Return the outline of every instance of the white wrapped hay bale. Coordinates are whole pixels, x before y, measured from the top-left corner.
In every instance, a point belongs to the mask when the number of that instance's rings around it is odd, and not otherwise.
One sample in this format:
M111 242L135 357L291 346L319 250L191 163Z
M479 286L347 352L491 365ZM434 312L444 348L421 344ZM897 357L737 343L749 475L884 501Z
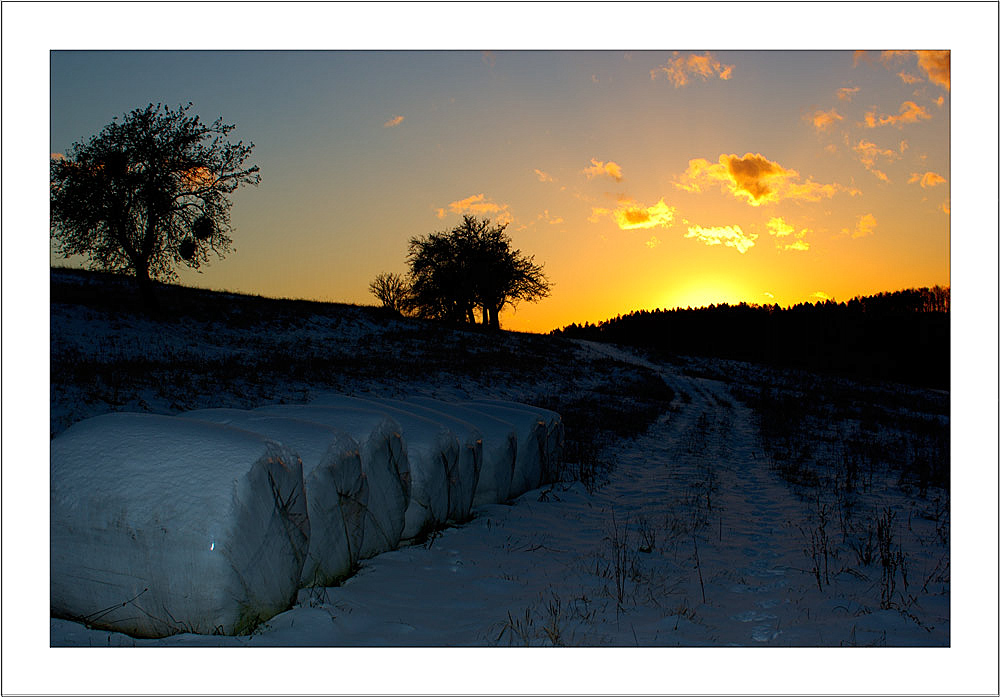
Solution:
M287 446L301 458L310 526L309 550L303 566L300 583L304 587L334 585L348 576L359 561L363 540L365 512L368 504L368 486L362 472L359 446L353 438L342 431L322 424L283 417L269 416L239 409L205 409L186 412L179 416L228 425L254 432Z
M179 418L145 414L113 413L78 422L51 442L51 572L50 599L52 615L140 637L160 637L182 632L240 634L293 605L310 534L300 459L282 446L246 431Z
M492 405L523 411L535 414L546 423L546 446L543 454L542 471L542 483L548 483L554 481L559 477L562 465L563 444L565 435L564 425L560 414L554 411L531 405L512 401L481 399L472 403Z
M343 395L327 395L313 402L313 406L333 406L341 408L367 409L384 414L400 426L406 447L411 476L412 490L405 516L405 524L401 539L410 540L444 524L449 519L450 489L450 478L456 474L461 453L458 441L453 433L438 422L424 418L411 411L402 410L381 400L362 399Z
M405 515L411 492L411 476L406 449L399 425L381 412L356 408L291 405L276 405L254 409L253 413L311 421L338 429L348 434L357 441L361 448L361 465L368 489L368 499L360 558L366 559L397 547L401 538L405 522Z
M468 408L508 422L513 425L517 433L517 455L510 490L510 497L514 498L528 491L536 488L541 484L543 463L546 458L547 426L544 420L536 413L531 411L489 402L471 401Z
M482 468L484 441L482 433L474 424L447 411L431 407L415 401L405 401L386 399L378 399L373 401L393 410L391 414L398 420L402 420L401 413L410 413L439 424L453 433L458 443L459 453L448 473L448 519L458 522L464 522L470 518L476 489ZM407 429L404 423L404 436Z
M436 412L449 415L464 422L474 424L482 437L482 450L481 465L473 498L473 507L505 502L509 499L517 452L517 430L513 424L488 415L479 410L471 409L468 402L447 402L424 397L413 397L406 400L405 404L416 404Z

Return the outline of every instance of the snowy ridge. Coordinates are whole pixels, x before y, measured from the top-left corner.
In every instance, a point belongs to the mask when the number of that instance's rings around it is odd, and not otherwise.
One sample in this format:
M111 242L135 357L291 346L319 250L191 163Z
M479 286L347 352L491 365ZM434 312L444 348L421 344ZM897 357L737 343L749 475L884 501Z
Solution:
M361 561L470 516L482 463L483 437L473 423L448 415L448 406L328 396L315 405L277 405L254 410L200 409L172 417L118 412L80 421L52 441L52 615L95 627L153 639L179 633L238 635L292 606L299 587L328 587L348 577ZM544 421L523 419L513 431L525 445L512 471L532 471L531 489L541 484L540 464L559 455L537 431ZM495 408L522 416L531 412L507 406ZM523 494L524 481L512 489Z

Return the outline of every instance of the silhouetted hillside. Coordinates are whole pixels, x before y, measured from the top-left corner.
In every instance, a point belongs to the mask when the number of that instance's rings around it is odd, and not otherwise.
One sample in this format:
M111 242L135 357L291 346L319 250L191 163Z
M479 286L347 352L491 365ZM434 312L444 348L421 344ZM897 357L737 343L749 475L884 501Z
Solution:
M889 380L947 390L950 383L950 289L938 287L904 290L851 299L848 303L830 301L798 304L785 309L777 305L723 304L694 309L638 311L594 324L572 325L552 333L564 336L640 347L668 354L712 356L836 372L857 377Z

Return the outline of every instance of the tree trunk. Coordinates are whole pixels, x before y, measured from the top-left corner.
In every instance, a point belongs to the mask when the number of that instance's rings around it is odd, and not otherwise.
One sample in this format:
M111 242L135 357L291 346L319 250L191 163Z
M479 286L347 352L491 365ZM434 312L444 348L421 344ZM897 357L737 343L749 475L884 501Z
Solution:
M152 281L149 276L148 267L142 264L135 264L135 276L141 301L147 313L155 315L160 313L161 307L155 294Z
M494 330L499 331L500 327L498 315L498 308L495 306L490 306L485 308L488 313L488 326Z

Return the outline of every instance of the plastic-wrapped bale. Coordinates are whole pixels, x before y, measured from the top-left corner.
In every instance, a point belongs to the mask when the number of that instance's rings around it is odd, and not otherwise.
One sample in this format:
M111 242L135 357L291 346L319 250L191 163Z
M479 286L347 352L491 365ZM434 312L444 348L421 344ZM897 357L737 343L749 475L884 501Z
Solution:
M412 491L405 515L405 524L401 539L407 540L415 538L441 526L449 519L450 489L450 478L457 469L462 452L455 434L436 421L427 419L411 411L402 410L379 400L364 399L341 395L326 395L313 402L313 406L331 406L341 408L367 409L385 414L400 426L406 446L411 475Z
M448 473L448 488L449 494L448 519L458 522L467 521L471 516L475 493L482 467L484 446L483 434L475 424L448 411L431 407L415 401L405 401L386 399L378 399L373 401L395 410L390 413L399 420L398 412L414 413L419 416L441 424L455 434L458 440L460 452L454 466Z
M469 408L467 402L447 402L424 397L409 397L404 404L416 404L427 409L473 424L482 435L482 452L481 465L473 498L473 507L506 502L509 499L517 452L517 430L513 424L488 415L479 410Z
M542 471L542 483L549 483L557 480L561 474L565 433L564 425L560 414L554 411L527 404L510 401L481 399L473 401L477 404L490 404L530 412L536 414L546 422L546 447L543 454Z
M411 494L411 476L406 448L399 424L381 412L363 409L301 405L275 405L254 409L253 413L311 421L338 429L348 434L357 441L361 448L361 468L368 487L368 499L360 558L365 559L396 548L401 540L405 522L405 514Z
M310 541L300 580L302 587L334 585L350 575L360 559L363 540L365 512L368 504L368 486L362 472L359 446L353 438L342 431L318 423L261 414L237 409L203 409L184 413L179 416L228 425L254 432L285 445L298 454L302 462L307 505L310 522Z
M509 495L513 498L538 487L542 480L542 468L546 455L547 426L544 420L535 412L489 402L470 401L468 405L470 409L511 423L516 430L518 443L514 473L512 479Z
M161 637L182 632L235 635L249 632L259 623L293 606L310 536L300 459L286 448L247 431L180 418L146 414L112 413L79 422L52 440L50 477L51 567L50 601L52 615L139 637Z

